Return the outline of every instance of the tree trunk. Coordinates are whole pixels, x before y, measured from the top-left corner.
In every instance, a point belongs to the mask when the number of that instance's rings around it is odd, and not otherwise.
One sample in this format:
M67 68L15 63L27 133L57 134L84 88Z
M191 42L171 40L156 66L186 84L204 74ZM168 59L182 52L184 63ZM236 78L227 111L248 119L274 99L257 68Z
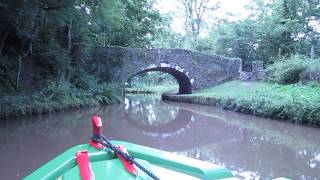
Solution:
M0 54L1 56L5 43L7 38L12 28L13 27L9 27L6 32L5 32L3 37L1 38L0 45Z
M18 67L17 71L16 84L16 89L19 89L20 83L20 77L21 73L22 59L29 55L30 54L32 54L32 49L33 47L32 40L29 45L29 48L23 56L19 55L21 54L19 52L18 59Z
M72 44L71 30L72 26L72 21L70 21L68 25L68 51L71 52Z
M313 59L314 59L314 55L315 57L314 52L314 46L315 45L311 44L310 54L310 58Z
M16 89L20 89L19 88L20 83L19 85L20 80L21 68L21 62L22 58L20 54L19 53L18 62L17 76L16 79Z

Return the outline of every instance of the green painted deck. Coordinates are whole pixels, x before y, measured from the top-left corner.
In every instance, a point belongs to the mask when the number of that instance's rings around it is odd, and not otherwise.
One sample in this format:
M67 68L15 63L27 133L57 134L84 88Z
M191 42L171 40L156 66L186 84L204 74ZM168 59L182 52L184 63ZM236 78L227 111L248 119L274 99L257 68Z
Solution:
M151 179L147 175L138 170L139 174L136 178L127 172L120 161L112 151L98 150L87 144L83 144L71 148L45 164L24 178L26 180L32 180L39 179L43 180L50 179L70 179L74 180L81 179L75 156L78 151L88 150L92 168L96 180L105 179L123 180L138 179L144 180ZM198 178L206 180L230 178L233 178L232 173L227 169L223 167L202 161L181 156L151 148L121 141L110 141L115 145L124 145L129 153L131 155L142 164L151 170L153 166L156 166L174 171L192 176ZM155 174L159 173L158 171L154 171ZM162 177L160 173L158 177Z

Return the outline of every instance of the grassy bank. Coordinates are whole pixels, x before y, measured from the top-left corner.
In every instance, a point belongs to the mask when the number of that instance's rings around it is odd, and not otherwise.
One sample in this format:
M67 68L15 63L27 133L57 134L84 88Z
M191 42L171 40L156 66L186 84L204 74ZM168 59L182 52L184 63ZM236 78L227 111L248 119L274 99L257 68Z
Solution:
M125 88L125 92L128 93L159 93L159 94L170 91L178 91L179 87L179 85L177 84L173 84L155 85L145 85L143 84L141 85L128 88Z
M0 119L11 117L29 116L60 111L65 109L85 107L111 104L120 101L120 97L116 95L113 91L102 86L97 87L93 90L94 89L89 89L85 90L77 88L70 83L62 82L64 83L54 82L56 83L51 83L40 91L34 93L30 95L12 95L2 96L0 99Z
M311 84L303 85L299 84L287 85L281 85L262 82L251 82L231 81L218 86L203 90L191 95L186 95L169 97L169 99L174 100L200 104L217 105L222 106L223 108L236 111L274 119L288 120L297 123L320 125L320 85L316 84Z

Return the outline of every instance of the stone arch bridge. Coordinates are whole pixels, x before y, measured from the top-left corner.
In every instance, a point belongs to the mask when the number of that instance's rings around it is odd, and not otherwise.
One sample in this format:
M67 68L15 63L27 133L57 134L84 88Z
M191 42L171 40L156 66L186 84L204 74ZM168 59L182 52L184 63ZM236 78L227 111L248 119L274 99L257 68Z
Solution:
M152 71L159 71L170 74L177 79L179 86L179 94L190 94L192 91L216 85L224 81L234 79L239 77L239 73L241 70L241 59L237 58L228 58L223 56L213 55L182 49L147 49L133 48L111 47L103 48L103 54L108 59L112 58L114 60L121 60L121 65L120 65L112 71L114 81L123 88L126 82L133 77L140 74Z

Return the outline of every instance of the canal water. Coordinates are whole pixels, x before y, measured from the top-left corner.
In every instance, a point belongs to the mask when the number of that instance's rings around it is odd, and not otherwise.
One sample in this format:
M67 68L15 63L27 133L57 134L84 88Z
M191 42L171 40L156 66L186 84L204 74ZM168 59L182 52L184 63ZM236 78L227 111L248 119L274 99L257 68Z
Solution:
M234 174L243 179L270 179L282 176L294 179L320 179L320 129L272 120L226 111L216 107L162 101L156 96L138 96L128 96L122 104L103 107L85 109L62 112L54 114L34 117L4 120L0 120L0 165L1 179L8 180L20 179L44 163L75 144L87 143L91 135L90 117L94 114L101 115L104 125L104 134L110 139L127 141L214 163L222 165L232 170Z

